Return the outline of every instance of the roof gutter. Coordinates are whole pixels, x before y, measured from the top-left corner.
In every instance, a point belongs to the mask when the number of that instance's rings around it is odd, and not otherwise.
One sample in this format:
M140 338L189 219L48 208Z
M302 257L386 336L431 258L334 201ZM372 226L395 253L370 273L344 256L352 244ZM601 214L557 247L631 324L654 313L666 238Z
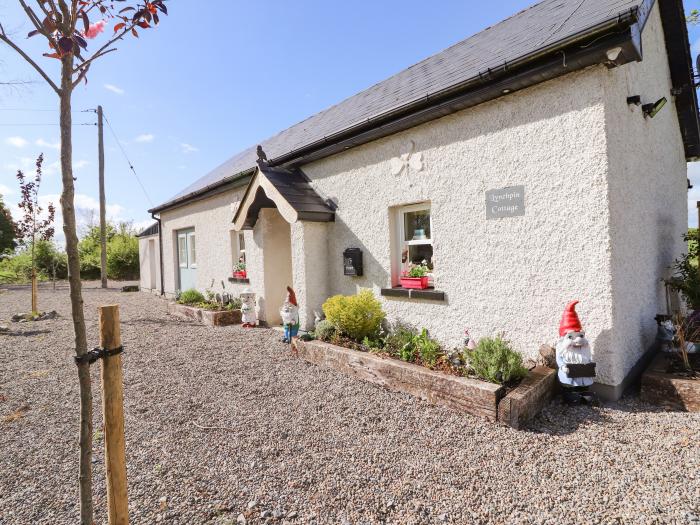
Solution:
M496 69L490 69L466 81L434 93L427 93L425 97L363 121L334 134L270 160L268 165L291 167L305 164L447 115L589 66L604 63L611 67L641 60L641 31L654 0L647 0L641 7L625 11L575 35L547 46L518 60L504 64ZM180 206L199 196L204 198L216 190L252 175L256 167L247 170L222 179L212 184L154 208L148 212L158 212ZM606 56L606 51L614 47L620 47L624 50L615 61L611 62Z

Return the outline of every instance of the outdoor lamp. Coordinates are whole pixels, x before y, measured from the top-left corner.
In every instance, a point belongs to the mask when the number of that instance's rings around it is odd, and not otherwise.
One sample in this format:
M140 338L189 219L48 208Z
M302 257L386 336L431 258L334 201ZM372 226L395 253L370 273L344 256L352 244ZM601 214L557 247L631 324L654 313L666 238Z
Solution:
M663 108L667 101L666 97L662 97L654 103L650 103L642 105L642 109L644 117L654 118L655 115Z

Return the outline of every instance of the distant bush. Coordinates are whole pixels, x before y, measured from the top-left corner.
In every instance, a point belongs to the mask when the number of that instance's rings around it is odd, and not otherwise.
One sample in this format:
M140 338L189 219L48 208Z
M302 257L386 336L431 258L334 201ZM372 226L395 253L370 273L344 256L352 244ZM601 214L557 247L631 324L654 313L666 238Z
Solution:
M194 289L190 289L182 292L176 301L181 304L192 305L206 302L203 294L198 291Z
M342 334L360 343L366 337L372 339L377 337L383 320L385 316L380 303L370 290L364 290L356 295L350 296L337 295L330 298L323 304L323 310L328 321Z
M111 239L107 246L107 272L109 278L119 280L127 280L138 279L139 275L139 259L138 240L135 236L118 234Z
M498 336L492 338L488 337L480 339L475 349L471 351L465 351L465 361L478 377L490 382L501 384L514 382L521 379L527 375L528 371L523 365L521 355L510 348L509 342Z
M35 248L35 255L38 280L46 280L52 278L54 270L57 279L63 279L67 277L67 258L65 252L60 252L51 241L37 241ZM14 256L0 259L0 283L13 284L28 283L31 279L31 247L23 247Z
M325 341L330 341L336 332L335 327L329 320L325 319L320 321L316 324L314 332L315 336L318 340Z

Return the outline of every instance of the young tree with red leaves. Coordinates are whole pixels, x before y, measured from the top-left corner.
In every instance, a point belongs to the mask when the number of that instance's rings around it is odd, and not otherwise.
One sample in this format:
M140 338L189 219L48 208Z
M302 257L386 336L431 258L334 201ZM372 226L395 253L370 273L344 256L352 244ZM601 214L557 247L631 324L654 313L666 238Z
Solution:
M36 159L36 173L33 180L27 180L23 172L18 170L17 177L20 188L21 200L18 205L24 216L15 223L17 238L25 245L29 244L31 255L31 284L32 288L31 307L32 314L38 312L37 295L37 284L35 250L36 242L42 240L48 241L54 236L53 224L55 216L55 209L52 202L48 204L46 217L42 217L43 209L39 203L39 192L42 176L43 153Z
M73 90L83 81L94 63L103 56L116 50L115 44L128 36L138 37L138 31L149 28L159 23L159 16L168 13L164 0L135 2L131 5L123 0L17 0L34 28L27 37L42 36L46 41L49 50L42 56L60 61L60 78L55 82L42 66L21 48L0 23L0 40L18 53L49 84L59 98L60 120L62 192L60 200L68 261L68 271L76 354L81 357L87 353L87 344L80 276L80 268L74 206L74 184L72 160L72 130L71 107ZM77 366L80 386L80 512L82 525L92 525L93 518L91 457L92 441L92 390L90 380L89 363L81 360ZM103 32L107 24L114 24L111 28L112 34L104 38L106 42L88 55L88 40L96 38Z

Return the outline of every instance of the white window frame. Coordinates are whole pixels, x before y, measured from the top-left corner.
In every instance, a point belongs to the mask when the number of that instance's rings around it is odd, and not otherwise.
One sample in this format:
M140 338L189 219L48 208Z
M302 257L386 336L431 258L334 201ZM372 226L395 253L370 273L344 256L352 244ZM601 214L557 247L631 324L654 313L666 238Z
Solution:
M189 264L189 268L197 268L197 259L196 232L194 231L186 232L187 240L188 260Z
M232 254L232 262L233 268L238 263L241 256L243 257L245 263L247 263L247 260L245 244L245 236L244 231L231 230L230 232L231 238L230 238ZM243 239L244 248L241 250L241 239Z
M187 245L187 233L177 233L178 264L180 268L187 268L189 255ZM184 243L184 261L183 258L183 250L181 246L181 242Z
M393 266L397 272L395 280L398 285L403 268L403 264L401 260L403 247L405 245L429 245L433 246L433 257L434 255L434 236L432 207L430 201L401 206L395 208L396 241L395 245L394 262ZM430 238L426 239L405 241L405 214L418 211L425 211L426 209L429 213L430 219ZM433 271L428 274L430 286L433 286Z

